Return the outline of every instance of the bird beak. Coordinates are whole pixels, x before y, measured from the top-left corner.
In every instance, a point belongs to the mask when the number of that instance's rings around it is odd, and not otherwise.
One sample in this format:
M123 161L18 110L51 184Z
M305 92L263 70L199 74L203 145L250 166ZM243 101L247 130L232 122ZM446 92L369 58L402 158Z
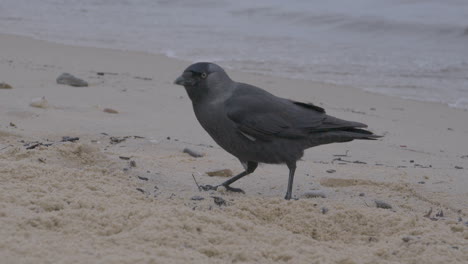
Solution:
M183 74L174 81L174 84L184 86L192 86L196 84L197 83L196 79L194 79L193 75L191 72L185 71Z
M183 76L179 76L174 82L174 84L179 85L185 86L184 85L186 84L186 80Z

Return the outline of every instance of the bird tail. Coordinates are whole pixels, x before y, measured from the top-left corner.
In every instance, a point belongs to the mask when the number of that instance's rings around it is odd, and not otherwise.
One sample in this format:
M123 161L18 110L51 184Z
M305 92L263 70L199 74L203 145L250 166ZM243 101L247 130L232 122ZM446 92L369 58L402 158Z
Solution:
M356 128L348 128L350 129L343 130L344 134L348 136L353 137L353 139L371 140L375 140L379 138L384 137L382 136L373 134L372 132L367 130Z
M375 140L383 136L373 134L372 132L363 129L355 128L346 128L346 129L326 131L327 132L321 132L310 134L308 139L310 147L326 144L342 142L348 142L356 139L359 140Z

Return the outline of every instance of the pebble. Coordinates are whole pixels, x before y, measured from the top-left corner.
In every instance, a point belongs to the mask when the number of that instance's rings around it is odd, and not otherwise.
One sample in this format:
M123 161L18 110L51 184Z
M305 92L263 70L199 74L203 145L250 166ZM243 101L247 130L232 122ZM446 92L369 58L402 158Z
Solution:
M330 210L326 207L322 207L321 209L321 213L324 214L325 214Z
M58 84L71 85L69 86L80 87L87 87L88 85L88 83L87 82L72 75L68 73L62 73L56 80Z
M223 170L219 170L207 172L205 173L209 176L216 176L227 177L231 177L233 176L233 172L229 169L221 169Z
M79 140L79 137L75 137L63 136L62 139L61 143L62 142L74 142Z
M193 157L197 158L205 156L204 155L204 154L197 151L193 150L189 148L184 148L183 151L183 153L186 153Z
M2 82L0 82L0 89L12 89L12 86L6 83Z
M415 239L413 238L415 237L408 236L406 236L401 239L405 242L408 242Z
M110 137L110 144L117 144L122 142L126 140L126 138L124 137Z
M137 178L144 181L148 181L149 179L147 177L137 176Z
M196 196L191 197L191 200L198 201L204 200L205 198L201 196L196 195Z
M326 198L326 194L324 192L320 191L309 191L302 194L303 199L304 198Z
M214 199L214 203L219 206L226 206L226 202L223 198L216 196L211 197Z
M49 105L47 100L44 95L43 97L36 98L32 99L29 105L33 107L39 108L43 108L44 109L49 107Z
M333 169L330 169L325 171L328 173L334 173L337 171Z
M390 204L383 201L377 200L373 201L375 202L377 208L388 209L392 209L392 206Z
M119 112L118 111L111 108L105 108L104 107L103 112L114 114L118 114Z

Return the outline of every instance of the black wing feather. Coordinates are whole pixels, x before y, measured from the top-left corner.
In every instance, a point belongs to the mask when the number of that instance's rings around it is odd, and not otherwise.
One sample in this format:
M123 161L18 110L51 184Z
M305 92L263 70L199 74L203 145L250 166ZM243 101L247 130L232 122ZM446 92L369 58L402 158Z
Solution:
M234 93L226 102L226 109L227 115L236 125L240 131L254 137L262 140L269 141L276 137L287 138L304 138L309 137L310 133L337 130L344 130L357 127L367 127L361 123L342 120L325 114L325 109L311 104L297 102L277 97L259 88L245 84L240 84L239 88Z

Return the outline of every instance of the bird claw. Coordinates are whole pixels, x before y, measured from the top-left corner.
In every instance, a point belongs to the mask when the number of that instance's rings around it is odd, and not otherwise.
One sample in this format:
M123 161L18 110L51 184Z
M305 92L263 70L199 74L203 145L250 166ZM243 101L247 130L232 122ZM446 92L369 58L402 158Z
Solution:
M218 186L206 185L201 185L200 184L199 189L204 191L217 190Z

